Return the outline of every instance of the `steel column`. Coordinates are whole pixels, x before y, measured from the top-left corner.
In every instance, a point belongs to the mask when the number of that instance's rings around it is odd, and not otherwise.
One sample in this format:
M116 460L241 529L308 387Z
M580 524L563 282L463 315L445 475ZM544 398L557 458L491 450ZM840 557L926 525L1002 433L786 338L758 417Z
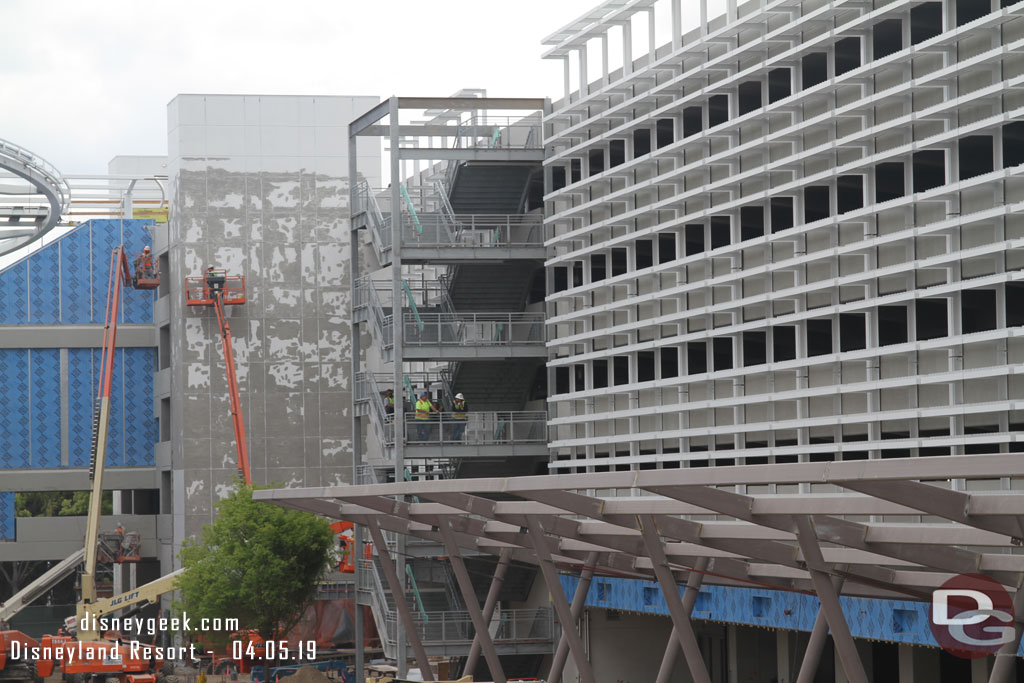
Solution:
M538 518L530 515L527 520L530 537L552 601L561 624L563 637L566 638L582 683L594 683L594 677L591 665L584 650L582 641L575 627L568 602L562 590L550 553L546 536Z
M580 581L576 589L570 609L570 613L574 624L582 614L592 578L594 566L597 562L598 552L590 552L581 571ZM547 679L548 683L559 683L569 651L566 635L563 628L563 632L560 638L554 655Z
M840 661L850 683L868 683L868 679L843 613L837 592L828 574L824 571L825 565L819 544L809 516L795 516L794 520L798 530L798 542L820 602L821 607L833 636L833 641Z
M682 649L689 671L695 683L712 683L697 642L688 614L684 609L678 590L678 586L671 572L660 536L656 528L653 515L642 515L637 518L642 537L671 616L677 641Z
M813 683L815 678L828 633L828 623L820 606L804 654L796 683ZM841 590L845 579L836 578L833 583L837 592Z
M498 601L498 597L510 564L512 551L507 547L502 549L483 609L483 617L485 622L490 623L493 613ZM478 632L474 637L463 671L463 675L472 675L477 665L481 649Z
M443 524L439 525L439 530L466 607L475 630L474 642L479 642L490 671L491 678L497 683L506 683L506 679L492 639L488 629L488 621L483 618L471 580L467 570L449 520L445 520Z
M435 681L426 653L416 629L404 590L393 563L379 526L376 520L367 525L373 542L377 549L388 585L393 595L399 618L400 623L405 629L408 641L412 646L424 680L429 681ZM401 670L405 668L400 661L396 664Z
M691 615L709 562L708 558L702 557L697 559L688 577L686 587L682 601L683 610L687 617ZM669 683L671 675L679 650L679 634L674 625L659 670L656 683Z

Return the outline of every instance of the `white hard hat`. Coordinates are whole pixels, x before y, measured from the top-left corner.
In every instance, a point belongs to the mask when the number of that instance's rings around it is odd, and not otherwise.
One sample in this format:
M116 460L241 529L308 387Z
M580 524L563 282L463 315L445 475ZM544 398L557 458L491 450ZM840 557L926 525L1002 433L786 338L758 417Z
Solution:
M464 399L464 395L462 393L458 393L455 397L457 399L462 400Z

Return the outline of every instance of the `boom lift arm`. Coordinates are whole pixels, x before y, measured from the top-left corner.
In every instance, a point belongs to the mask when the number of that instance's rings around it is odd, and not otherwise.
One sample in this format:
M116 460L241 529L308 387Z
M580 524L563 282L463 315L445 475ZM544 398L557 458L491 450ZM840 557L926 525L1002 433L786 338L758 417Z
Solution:
M241 405L231 338L230 327L224 309L223 290L213 291L214 304L220 332L225 362L229 394L238 458L238 467L246 485L251 485L251 474Z

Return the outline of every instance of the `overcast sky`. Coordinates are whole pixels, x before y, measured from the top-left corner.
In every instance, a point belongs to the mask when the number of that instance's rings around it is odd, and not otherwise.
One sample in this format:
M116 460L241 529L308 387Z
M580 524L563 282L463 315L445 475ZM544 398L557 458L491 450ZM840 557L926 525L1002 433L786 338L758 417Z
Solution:
M349 95L449 95L461 88L486 88L491 96L562 96L562 62L541 59L541 39L598 4L596 0L168 0L0 0L0 24L5 28L0 50L0 136L47 158L65 173L105 173L109 159L118 154L166 154L166 104L178 93Z

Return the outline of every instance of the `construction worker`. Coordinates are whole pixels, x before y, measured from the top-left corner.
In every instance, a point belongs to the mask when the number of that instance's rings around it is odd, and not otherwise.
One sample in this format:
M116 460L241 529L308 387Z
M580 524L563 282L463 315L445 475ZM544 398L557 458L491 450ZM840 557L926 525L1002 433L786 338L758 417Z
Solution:
M207 268L206 277L206 282L211 294L222 292L224 287L225 279L224 272L216 269L212 265Z
M458 392L453 401L453 408L452 417L453 423L451 440L456 442L461 441L466 429L467 423L467 418L468 404L463 394Z
M440 413L429 397L429 392L423 391L415 406L415 419L418 426L417 431L417 440L423 442L428 441L430 434L430 429L432 417L431 413Z
M153 278L155 273L151 250L149 246L145 246L142 253L137 256L135 260L135 274L136 280L141 278L146 279Z
M389 416L394 414L395 410L395 404L394 391L389 388L384 393L383 399L385 412Z

